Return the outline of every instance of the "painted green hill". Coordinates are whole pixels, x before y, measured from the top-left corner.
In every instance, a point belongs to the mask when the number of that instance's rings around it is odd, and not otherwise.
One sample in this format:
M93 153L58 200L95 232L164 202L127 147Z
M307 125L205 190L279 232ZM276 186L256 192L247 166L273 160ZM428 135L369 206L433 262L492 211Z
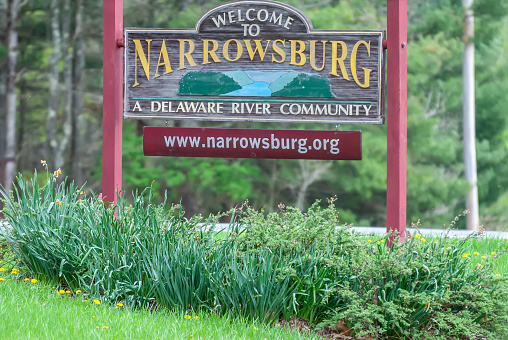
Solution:
M231 92L243 88L237 82L230 77L222 73L216 72L189 72L180 80L179 95L202 95L215 96Z
M326 77L315 76L311 76L304 74L300 74L296 77L283 88L280 90L272 93L272 97L312 97L333 98L329 88L329 83Z

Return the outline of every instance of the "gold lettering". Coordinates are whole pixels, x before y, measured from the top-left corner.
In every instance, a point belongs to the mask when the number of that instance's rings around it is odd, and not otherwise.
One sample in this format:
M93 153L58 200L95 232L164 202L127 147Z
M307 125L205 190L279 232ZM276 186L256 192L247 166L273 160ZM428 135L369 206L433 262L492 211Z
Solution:
M370 57L370 41L367 43L366 41L360 40L354 46L352 51L351 60L351 70L353 77L355 81L360 87L364 88L368 88L370 85L370 75L371 69L367 69L362 67L363 70L365 75L363 84L359 82L357 74L357 64L356 66L357 58L357 52L360 45L362 44L366 46L368 54L369 59Z
M223 46L223 55L226 60L232 62L237 61L241 56L243 52L243 48L241 42L235 39L230 39L225 42ZM229 45L232 41L236 43L237 47L237 53L235 58L233 59L232 60L229 56Z
M281 63L282 63L285 61L286 57L284 50L276 45L279 41L282 45L283 46L285 46L285 40L282 40L278 39L273 42L272 47L275 53L276 52L279 56L280 54L281 59L279 60L276 59L273 53L272 54L272 62Z
M261 40L254 40L256 47L253 51L251 41L252 40L244 39L245 44L251 60L253 60L256 53L257 51L260 56L261 61L263 61L268 47L271 40L266 40L266 45L264 49L264 51L261 44Z
M331 41L332 45L332 71L329 73L335 76L340 77L337 73L337 64L339 64L342 75L345 79L349 81L350 80L348 76L344 61L347 56L347 48L346 44L342 41ZM340 43L341 47L342 53L340 58L338 58L337 48Z
M215 63L220 63L220 61L216 54L216 52L218 48L218 43L216 40L212 40L204 39L203 42L204 46L203 47L203 65L205 64L209 64L208 56L210 55ZM209 42L212 42L213 46L211 50L209 50Z
M291 58L290 65L295 65L300 66L304 65L306 61L306 57L303 53L305 50L305 44L303 41L297 40L290 40L291 44ZM298 54L300 58L300 60L297 64L296 60L296 55ZM297 45L298 44L299 45L299 49L297 50L296 44Z
M165 65L166 71L163 75L173 72L172 68L171 67L169 59L165 42L165 40L163 40L163 41L160 52L157 66L155 74L153 78L156 78L161 76L158 74L158 70L159 66ZM163 62L161 64L161 57L163 58Z
M325 65L326 43L329 41L320 41L323 43L323 47L322 58L323 60L321 68L318 68L316 65L315 54L316 56L316 50L315 46L317 41L315 40L311 40L309 41L310 45L310 63L313 69L317 71L321 71L324 69Z
M142 47L139 39L134 39L136 40L133 40L135 44L135 82L133 86L132 87L138 86L139 84L137 80L137 62L138 56L143 68L143 70L148 81L149 81L149 74L150 52L150 45L151 39L146 40L148 45L147 50L148 58L146 58L145 54Z
M193 52L195 48L194 42L192 40L186 39L178 39L178 40L180 44L180 55L179 59L180 63L180 68L179 66L178 70L184 69L186 68L185 64L185 60L186 58L188 62L191 67L197 66L193 59L191 55ZM185 53L185 45L186 41L189 45L189 51Z

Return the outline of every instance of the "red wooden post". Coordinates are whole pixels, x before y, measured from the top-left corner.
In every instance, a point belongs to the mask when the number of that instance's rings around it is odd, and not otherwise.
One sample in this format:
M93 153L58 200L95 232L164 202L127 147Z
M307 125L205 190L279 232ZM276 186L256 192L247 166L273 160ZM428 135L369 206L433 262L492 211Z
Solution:
M386 216L387 232L396 231L403 241L406 224L406 201L407 179L407 0L387 0L387 211Z
M122 187L122 121L123 117L122 102L123 98L122 94L123 78L122 70L123 54L122 42L123 40L123 0L103 0L103 154L102 177L102 199L106 202L117 202L117 198L116 191L121 191Z

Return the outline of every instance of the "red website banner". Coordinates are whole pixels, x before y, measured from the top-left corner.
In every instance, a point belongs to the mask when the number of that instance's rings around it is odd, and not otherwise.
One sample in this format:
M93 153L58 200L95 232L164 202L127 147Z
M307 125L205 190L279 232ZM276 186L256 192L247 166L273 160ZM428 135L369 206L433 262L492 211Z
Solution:
M298 159L343 160L362 160L361 145L361 131L289 130L247 129L186 128L152 127L144 127L143 134L143 148L145 156L209 157L232 158Z

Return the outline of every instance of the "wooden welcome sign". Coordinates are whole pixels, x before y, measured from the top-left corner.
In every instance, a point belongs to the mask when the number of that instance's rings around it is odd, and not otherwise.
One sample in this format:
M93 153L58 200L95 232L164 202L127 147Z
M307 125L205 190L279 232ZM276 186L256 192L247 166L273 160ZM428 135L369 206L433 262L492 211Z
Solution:
M181 119L235 121L320 122L327 123L384 123L383 100L383 31L348 31L314 30L310 21L303 13L288 5L272 1L237 1L219 6L206 13L197 23L195 29L162 29L152 30L133 28L125 29L124 102L124 118L143 119Z

